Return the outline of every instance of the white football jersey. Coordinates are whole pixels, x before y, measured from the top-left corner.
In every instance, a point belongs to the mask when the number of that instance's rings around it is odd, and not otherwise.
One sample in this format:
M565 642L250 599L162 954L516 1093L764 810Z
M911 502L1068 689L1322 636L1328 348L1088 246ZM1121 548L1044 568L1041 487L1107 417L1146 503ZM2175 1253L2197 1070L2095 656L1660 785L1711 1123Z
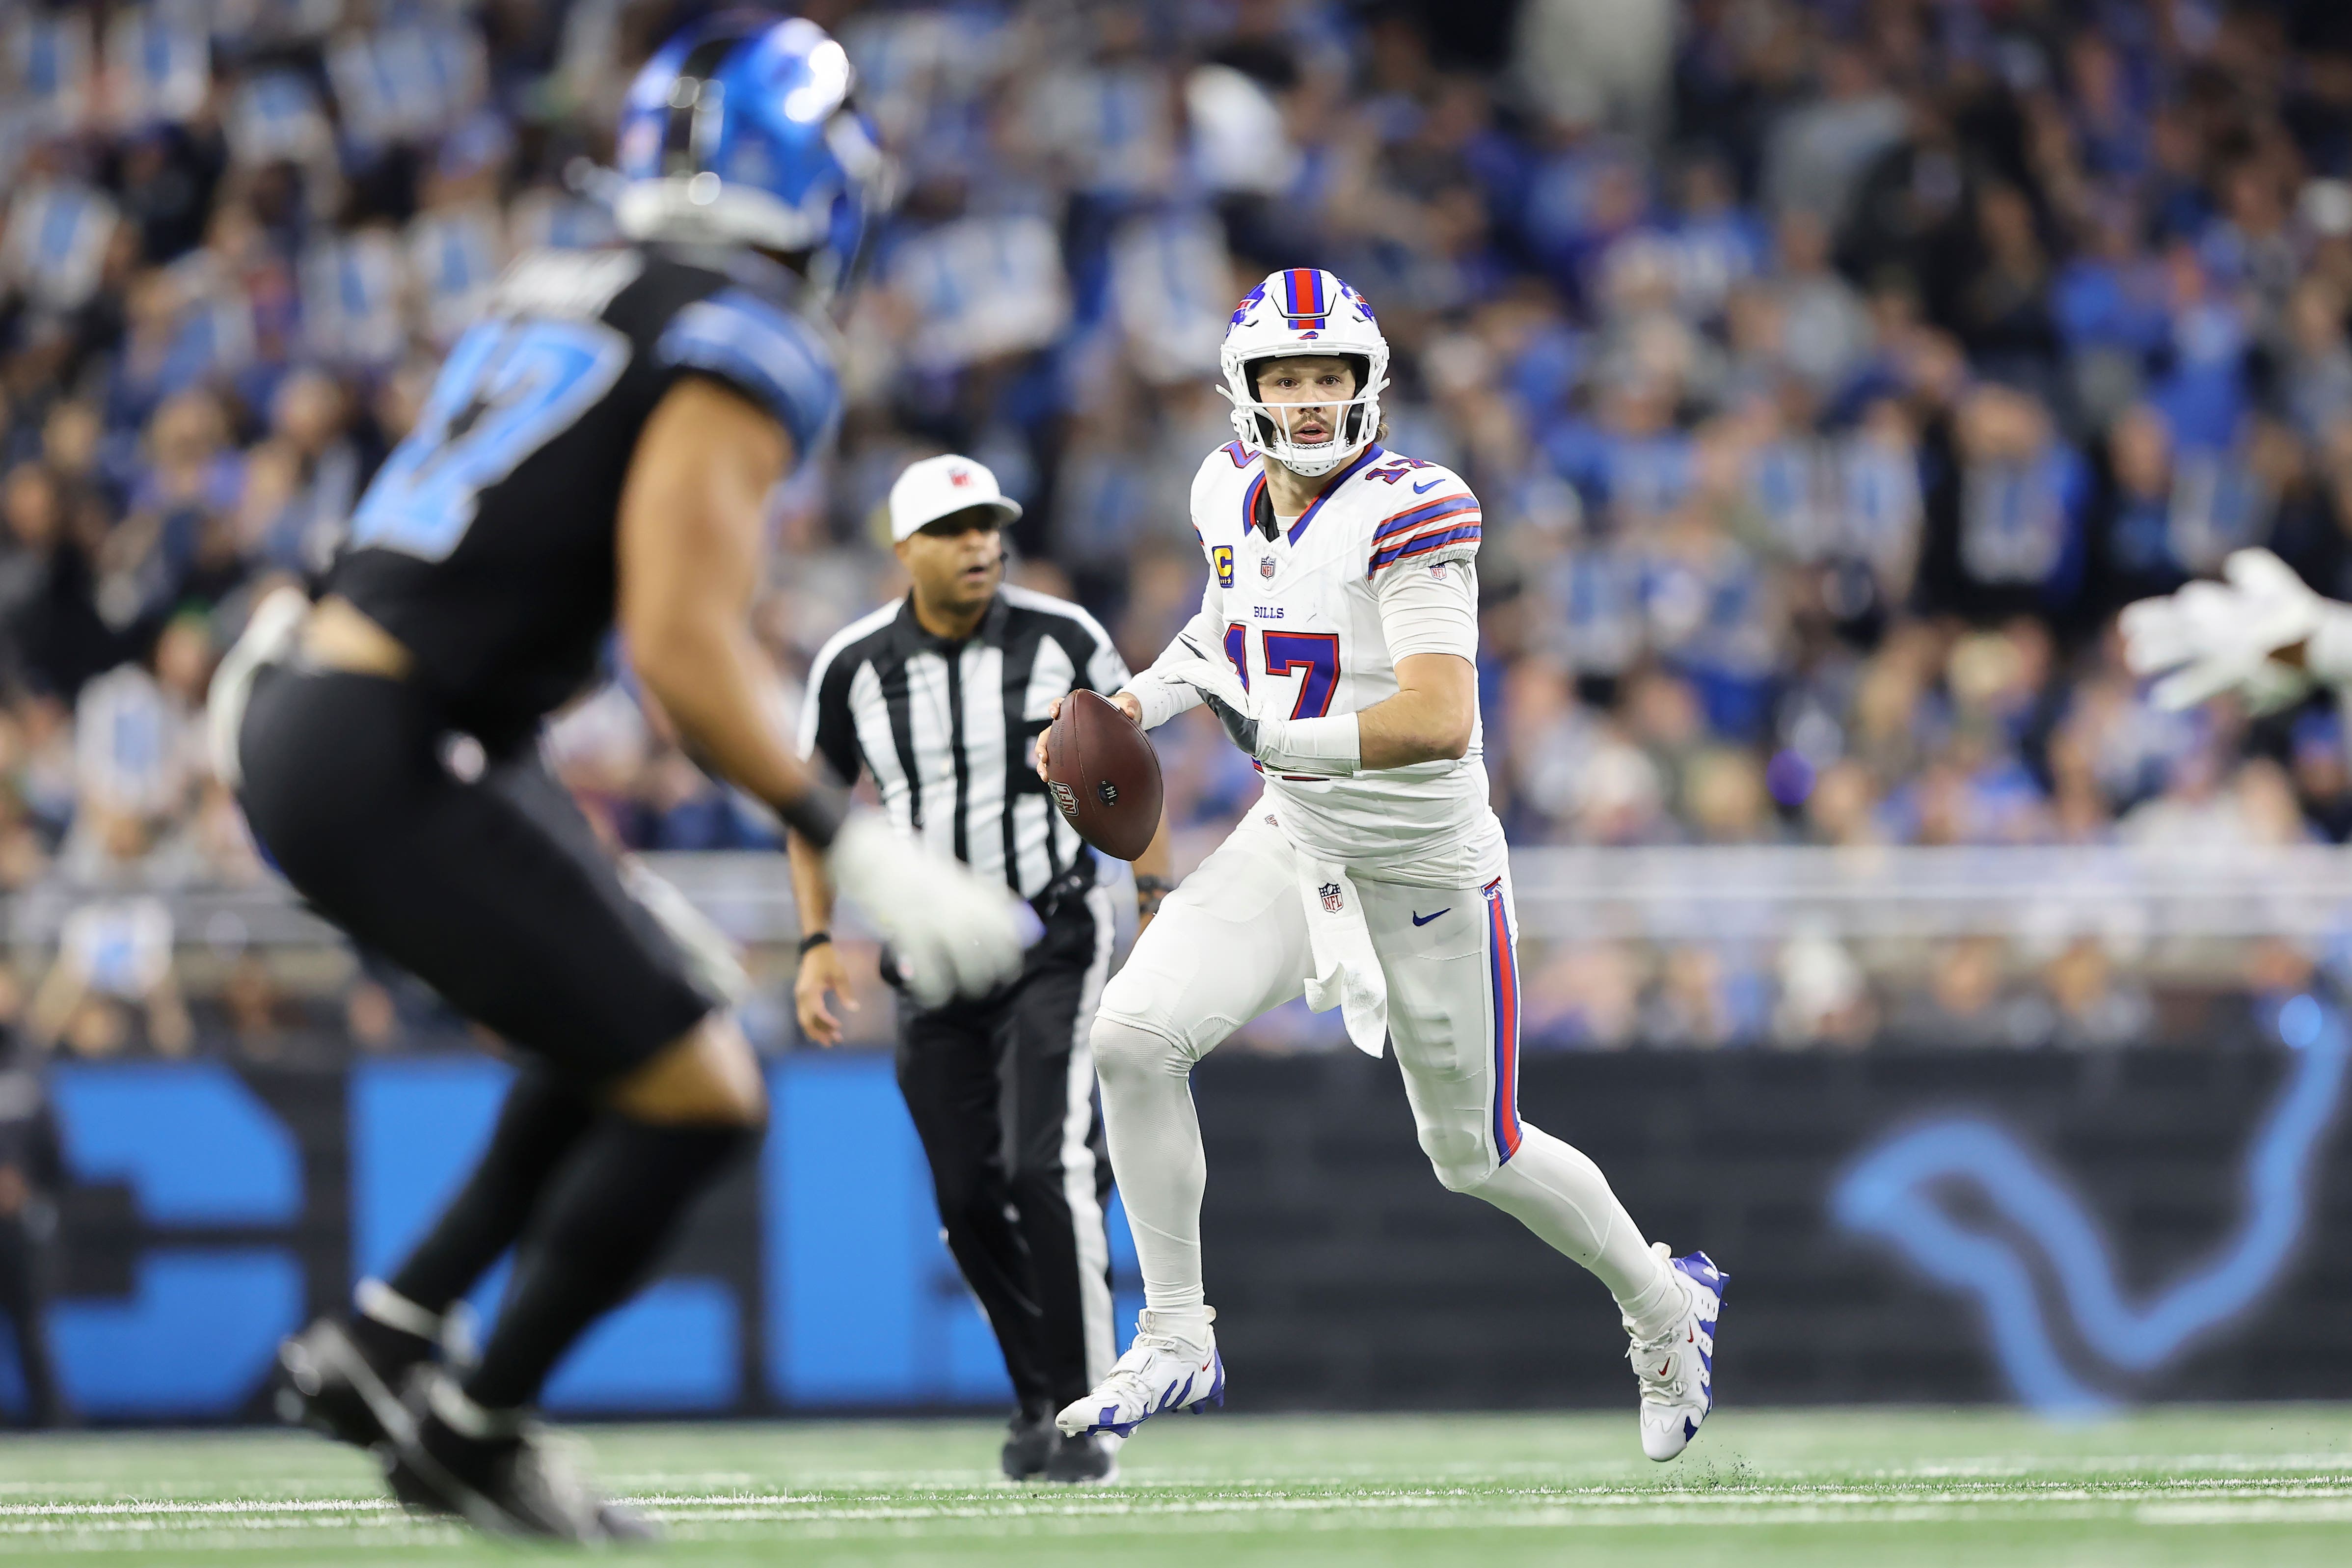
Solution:
M1253 715L1304 718L1366 710L1400 689L1375 595L1388 573L1472 572L1480 535L1480 506L1465 480L1446 468L1370 446L1330 481L1307 512L1266 538L1254 520L1270 514L1263 458L1234 442L1209 455L1195 476L1191 517L1211 570L1195 630L1212 632L1247 688ZM1465 756L1336 778L1267 775L1268 795L1291 838L1312 855L1344 862L1413 861L1451 852L1488 832L1492 825L1481 728L1475 724Z

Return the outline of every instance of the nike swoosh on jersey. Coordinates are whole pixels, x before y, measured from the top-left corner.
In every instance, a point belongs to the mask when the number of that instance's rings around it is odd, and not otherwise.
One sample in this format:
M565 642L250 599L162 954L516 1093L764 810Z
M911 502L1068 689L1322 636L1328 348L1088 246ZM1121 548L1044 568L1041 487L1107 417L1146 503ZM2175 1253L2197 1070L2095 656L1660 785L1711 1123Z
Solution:
M1442 478L1433 479L1424 484L1419 484L1411 487L1414 494L1422 494L1433 488L1444 481Z
M1417 927L1423 926L1433 921L1450 910L1450 905L1426 916L1416 913L1412 915L1412 923Z

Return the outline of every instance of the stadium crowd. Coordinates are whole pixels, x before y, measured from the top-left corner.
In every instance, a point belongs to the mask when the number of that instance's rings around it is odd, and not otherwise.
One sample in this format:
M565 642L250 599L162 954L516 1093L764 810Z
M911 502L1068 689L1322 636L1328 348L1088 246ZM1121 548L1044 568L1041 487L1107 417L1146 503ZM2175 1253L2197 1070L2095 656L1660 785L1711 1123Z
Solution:
M2254 726L2221 709L2160 714L2118 664L2112 613L2264 542L2324 593L2352 595L2352 11L2318 0L1541 0L1405 4L1210 0L1165 5L810 5L846 42L903 193L842 330L851 405L836 451L781 494L763 632L789 670L896 586L876 514L906 460L950 447L987 461L1021 500L1018 577L1087 602L1139 667L1195 603L1202 564L1184 508L1192 467L1230 434L1213 364L1233 299L1274 267L1327 266L1371 299L1396 350L1390 444L1461 468L1485 501L1486 763L1517 844L2285 844L2352 836L2352 766L2329 702ZM415 419L437 360L520 249L606 238L593 174L632 64L698 6L629 0L15 0L0 16L0 886L88 889L76 973L136 998L157 987L151 889L265 875L199 744L205 679L260 584L320 570L368 475ZM1791 1023L1788 962L1572 951L1529 978L1531 1029L1567 1041L1861 1037L1889 1024L1972 1038L2135 1038L2156 1005L2090 942L2032 973L1960 943L1911 995L1845 990ZM623 683L591 695L551 736L565 777L616 845L690 850L768 846L767 831L669 747ZM1160 734L1181 867L1206 852L1252 790L1246 763L1203 722ZM158 1042L186 1036L177 999L149 1020Z

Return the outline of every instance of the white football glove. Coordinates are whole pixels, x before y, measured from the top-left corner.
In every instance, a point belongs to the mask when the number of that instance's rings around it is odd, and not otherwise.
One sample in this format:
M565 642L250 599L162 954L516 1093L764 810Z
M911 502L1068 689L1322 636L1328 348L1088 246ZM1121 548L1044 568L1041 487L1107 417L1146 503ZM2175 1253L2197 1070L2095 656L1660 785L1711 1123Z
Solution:
M1154 671L1164 679L1192 687L1217 716L1237 748L1275 772L1292 775L1342 776L1355 773L1360 767L1360 734L1355 714L1301 719L1252 715L1248 694L1229 663L1196 652L1193 657L1162 662Z
M242 635L222 660L209 687L206 713L208 750L215 776L233 791L242 784L238 737L252 684L262 667L279 660L292 647L310 611L310 600L300 589L289 585L273 590L252 609Z
M2158 707L2184 710L2224 691L2235 691L2256 714L2274 711L2302 699L2312 683L2306 671L2278 661L2272 656L2309 642L2335 608L2316 595L2273 552L2257 548L2234 552L2223 563L2224 582L2194 581L2172 595L2140 601L2125 607L2119 619L2127 665L2138 676L2162 675L2151 692Z
M841 896L857 905L892 948L908 994L923 1007L939 1006L956 995L978 996L1013 978L1021 969L1024 946L1040 931L1035 914L1002 885L979 877L961 862L941 856L901 835L877 811L857 811L844 823L828 851L827 868Z

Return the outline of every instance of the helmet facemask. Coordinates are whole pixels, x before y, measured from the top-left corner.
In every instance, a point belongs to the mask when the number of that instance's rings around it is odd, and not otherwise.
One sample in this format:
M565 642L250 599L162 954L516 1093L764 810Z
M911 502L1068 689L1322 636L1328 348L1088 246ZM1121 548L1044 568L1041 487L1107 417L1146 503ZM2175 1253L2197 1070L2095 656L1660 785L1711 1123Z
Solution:
M1371 383L1371 359L1361 353L1295 350L1256 356L1242 364L1242 388L1221 384L1219 390L1233 405L1234 425L1243 445L1281 463L1302 478L1318 478L1353 458L1373 441L1381 424L1379 397L1388 382ZM1256 395L1259 376L1277 360L1306 357L1341 359L1352 368L1357 386L1350 396L1342 401L1266 402ZM1293 433L1308 422L1318 425L1329 434L1323 439L1300 443Z

